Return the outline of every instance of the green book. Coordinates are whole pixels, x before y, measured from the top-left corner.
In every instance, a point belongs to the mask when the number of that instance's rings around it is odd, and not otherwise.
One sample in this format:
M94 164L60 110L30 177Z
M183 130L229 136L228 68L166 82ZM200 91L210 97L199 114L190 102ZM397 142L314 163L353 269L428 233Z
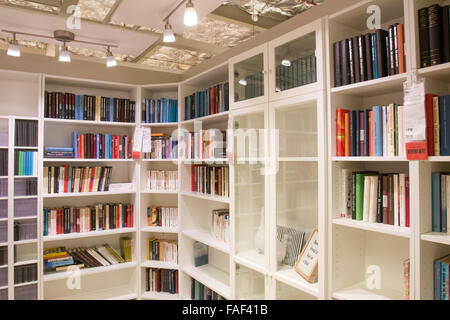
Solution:
M378 175L378 172L360 172L356 173L356 185L355 189L356 205L356 220L358 221L362 221L363 219L364 197L364 182L365 176Z
M298 59L292 62L293 76L293 88L298 87Z
M312 56L312 82L315 83L317 82L317 72L316 57L314 53Z
M19 164L18 174L19 176L23 176L24 175L23 173L24 165L23 167L24 157L24 152L20 151L19 152L19 162L18 166Z

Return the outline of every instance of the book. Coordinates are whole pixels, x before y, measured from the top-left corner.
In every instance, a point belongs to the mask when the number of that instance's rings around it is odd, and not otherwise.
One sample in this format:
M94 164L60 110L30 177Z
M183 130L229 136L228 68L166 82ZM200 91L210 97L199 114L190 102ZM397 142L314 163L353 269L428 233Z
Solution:
M178 264L178 242L175 240L164 240L153 238L147 239L147 260L156 261L163 261Z
M439 96L439 122L440 136L439 140L440 144L440 156L450 156L450 99L450 95L445 96ZM437 100L437 98L434 99Z
M160 133L151 133L151 139L150 148L151 152L143 152L144 159L178 159L178 141L176 138L170 137L164 134Z
M154 191L159 192L157 191L178 192L178 171L153 170L148 170L146 180L146 189L149 191Z
M194 300L226 300L225 298L221 296L217 293L200 282L192 278L191 285L191 299Z
M142 104L142 123L173 123L178 122L178 100L174 99L162 98L157 100L151 99L143 99Z
M202 91L198 91L184 98L185 105L184 112L184 120L190 120L219 113L229 111L229 85L227 81L226 83L219 84ZM263 89L263 78L262 74L258 73L257 74L251 75L246 78L247 85L245 87L245 95L247 98L260 96Z
M423 8L418 11L419 31L420 53L420 60L421 68L427 67L431 65L430 60L430 38L429 27L428 8Z
M194 267L199 267L208 264L208 247L207 245L197 241L195 241L193 245L194 263Z
M229 243L230 239L229 231L230 229L229 209L216 209L212 211L211 232L212 237L215 239L225 243Z
M20 120L16 119L14 125L15 123L15 131L14 142L16 147L38 147L38 121L32 120Z
M145 276L146 292L163 292L171 294L178 294L179 290L178 281L179 281L178 270L159 269L153 268L145 268Z
M449 300L449 273L450 255L448 255L434 260L433 264L434 268L434 300Z
M193 192L211 195L216 196L229 197L229 166L214 165L216 166L200 165L191 165L191 191Z
M430 63L431 66L437 65L442 63L442 36L441 32L442 26L441 28L442 20L442 7L437 4L429 7L428 10L428 21L429 41Z

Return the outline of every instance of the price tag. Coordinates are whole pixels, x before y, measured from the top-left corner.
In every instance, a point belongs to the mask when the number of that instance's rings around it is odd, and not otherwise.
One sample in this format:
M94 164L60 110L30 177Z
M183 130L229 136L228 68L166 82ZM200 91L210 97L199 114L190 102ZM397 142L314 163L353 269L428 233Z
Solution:
M140 159L141 155L142 144L143 136L143 129L141 128L137 128L135 129L134 138L132 152L133 159Z
M406 151L407 159L410 160L427 160L428 158L427 141L422 141L424 142L412 142L406 143Z
M144 128L143 131L143 143L142 152L146 153L150 153L151 151L151 128Z

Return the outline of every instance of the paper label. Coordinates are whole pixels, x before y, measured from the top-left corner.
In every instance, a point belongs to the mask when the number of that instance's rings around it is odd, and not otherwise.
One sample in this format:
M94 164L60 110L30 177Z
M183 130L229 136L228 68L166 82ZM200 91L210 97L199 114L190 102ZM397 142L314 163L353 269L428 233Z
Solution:
M428 149L427 151L428 146L426 141L421 141L423 142L412 142L406 143L406 151L407 159L410 160L427 160L428 158Z
M142 152L146 153L150 153L151 151L151 128L144 128L143 131L143 137Z
M143 131L143 129L141 128L135 128L133 144L132 153L133 159L140 159L140 155L142 147Z

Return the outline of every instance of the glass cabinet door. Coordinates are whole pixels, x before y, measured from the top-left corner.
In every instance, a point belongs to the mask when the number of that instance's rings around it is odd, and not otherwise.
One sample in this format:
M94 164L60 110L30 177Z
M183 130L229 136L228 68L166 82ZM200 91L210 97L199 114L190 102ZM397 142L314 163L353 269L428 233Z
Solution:
M234 145L235 163L234 167L235 227L235 253L237 258L243 261L247 266L250 265L257 270L265 270L266 266L266 248L265 191L266 190L264 173L265 146L263 129L265 120L264 111L234 117Z
M266 283L265 275L250 269L236 263L236 300L265 300L265 281Z

